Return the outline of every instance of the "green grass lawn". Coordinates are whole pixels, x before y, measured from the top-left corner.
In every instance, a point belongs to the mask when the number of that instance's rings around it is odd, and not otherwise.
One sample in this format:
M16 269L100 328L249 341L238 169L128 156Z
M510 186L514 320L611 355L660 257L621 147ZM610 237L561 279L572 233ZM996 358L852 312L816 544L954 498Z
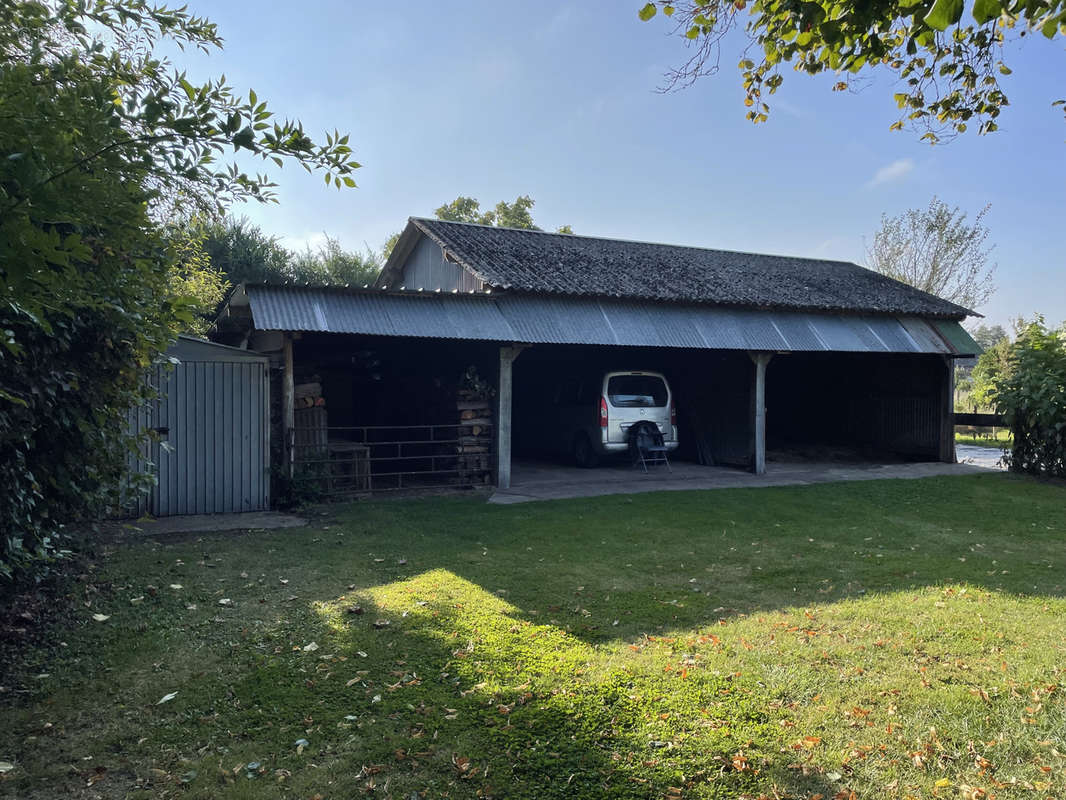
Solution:
M1066 488L1005 475L621 496L500 507L463 497L331 506L307 529L158 539L126 537L98 548L94 569L76 584L75 609L5 682L0 759L15 765L0 781L0 795L14 797L391 798L1062 798L1066 788Z
M956 444L963 444L997 448L998 449L1004 449L1010 447L1012 440L1011 432L1007 429L997 428L993 437L991 428L988 430L987 435L985 433L973 434L956 431L955 436Z

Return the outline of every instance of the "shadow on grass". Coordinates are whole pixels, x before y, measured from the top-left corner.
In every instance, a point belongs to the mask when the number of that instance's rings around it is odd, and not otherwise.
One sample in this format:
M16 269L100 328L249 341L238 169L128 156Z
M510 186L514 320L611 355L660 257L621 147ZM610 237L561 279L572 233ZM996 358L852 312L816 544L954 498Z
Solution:
M1008 475L826 484L817 486L665 493L595 498L513 506L489 506L455 499L355 506L339 511L342 524L365 536L379 554L409 554L420 569L444 568L490 591L505 590L517 616L531 622L550 622L590 644L632 640L640 635L703 627L720 619L957 582L1013 595L1066 595L1061 562L1066 544L1066 488ZM392 531L385 540L378 530Z
M220 576L241 609L266 592L240 570L288 574L309 606L266 605L278 617L261 629L222 628L208 647L231 654L212 677L194 679L173 704L151 709L150 740L176 776L197 763L197 774L185 790L190 797L244 796L283 769L284 787L300 796L344 796L386 786L395 797L415 791L505 797L671 797L734 797L746 792L833 796L837 787L792 768L803 754L783 747L782 732L769 729L774 704L785 701L754 675L714 672L681 640L667 647L645 645L681 630L693 635L721 619L950 583L964 583L1004 593L1061 596L1066 490L1008 476L609 497L507 507L450 499L359 504L334 509L315 529L154 540L201 557L212 568L199 574L211 606ZM264 772L253 778L220 772L224 764L259 762ZM147 547L137 581L160 571L163 558ZM358 587L343 597L337 587Z
M553 626L523 620L510 603L445 570L436 569L402 580L311 604L315 616L300 632L319 646L312 651L281 645L262 655L228 691L228 708L213 721L200 709L188 709L173 730L175 737L189 739L190 727L234 748L232 731L240 730L267 774L287 769L290 790L312 792L328 777L331 793L346 796L378 789L402 797L421 791L465 796L551 798L735 797L777 789L784 794L832 793L818 774L806 778L788 765L795 759L781 752L770 724L772 695L752 677L703 669L695 657L683 672L667 668L659 652L636 653L632 659L616 659ZM205 758L191 796L209 796L218 782L212 777L214 754ZM293 750L297 739L308 739L306 753ZM363 614L349 612L357 602Z

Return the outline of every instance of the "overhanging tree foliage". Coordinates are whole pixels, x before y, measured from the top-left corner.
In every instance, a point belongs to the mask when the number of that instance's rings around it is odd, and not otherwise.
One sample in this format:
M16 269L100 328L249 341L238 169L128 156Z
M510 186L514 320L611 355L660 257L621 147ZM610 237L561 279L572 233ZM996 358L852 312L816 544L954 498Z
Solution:
M993 274L996 266L989 261L992 247L985 247L990 231L983 223L988 207L979 212L972 224L967 222L966 214L957 207L952 208L934 196L927 209L910 209L895 217L882 216L882 226L867 249L867 266L875 271L972 310L984 304L994 292Z
M900 83L893 97L902 114L893 129L909 124L923 131L923 138L935 143L945 134L961 134L974 125L981 134L997 130L1000 111L1009 103L998 78L1011 72L1003 59L1006 47L1027 35L1041 35L1050 39L1066 36L1066 0L875 0L871 3L846 0L657 0L643 4L638 15L647 22L660 11L674 22L676 32L691 48L691 58L667 74L667 88L688 84L719 69L723 39L736 29L745 34L748 44L739 63L751 122L765 122L771 109L766 99L783 84L785 66L811 75L829 71L839 75L833 90L848 90L855 78L875 70L891 73Z
M124 435L127 410L144 396L142 373L177 331L193 324L197 301L182 282L196 266L165 223L180 208L217 211L236 199L272 200L274 185L266 174L249 175L231 157L237 153L279 164L288 159L324 173L327 183L353 186L354 163L346 137L334 133L318 145L295 122L276 123L254 92L239 97L221 78L196 85L157 52L161 42L210 51L222 45L215 26L202 18L144 0L9 2L0 5L0 578L30 571L55 555L65 523L94 511L117 483L129 443Z

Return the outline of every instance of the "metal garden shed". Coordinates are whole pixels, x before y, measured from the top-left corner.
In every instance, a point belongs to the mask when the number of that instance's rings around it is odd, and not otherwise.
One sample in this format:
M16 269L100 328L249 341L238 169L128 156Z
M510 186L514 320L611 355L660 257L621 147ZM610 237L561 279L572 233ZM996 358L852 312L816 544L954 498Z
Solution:
M150 492L138 494L133 512L161 516L228 513L267 510L270 504L269 358L264 355L183 335L166 352L171 364L156 367L151 378L159 393L150 404L131 415L131 425L137 432L153 428L158 435L130 465L133 472L147 472L155 477Z

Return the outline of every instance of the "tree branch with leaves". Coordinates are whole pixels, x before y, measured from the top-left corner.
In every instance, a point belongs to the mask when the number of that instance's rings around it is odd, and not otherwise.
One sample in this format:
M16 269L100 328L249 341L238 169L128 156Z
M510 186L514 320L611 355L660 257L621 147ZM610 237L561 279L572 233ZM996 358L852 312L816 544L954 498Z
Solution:
M1066 0L875 0L863 3L845 0L657 0L639 8L639 18L647 22L662 12L689 49L691 57L667 74L664 89L680 88L719 71L723 41L734 29L742 29L747 43L738 65L746 95L747 118L756 123L766 122L770 113L769 98L783 85L785 68L812 75L830 71L840 78L833 84L834 91L846 91L858 78L874 71L890 72L902 86L893 96L901 116L891 127L897 130L907 125L922 132L922 138L934 144L974 127L982 134L997 131L999 114L1009 101L998 79L1011 72L1004 60L1005 47L1028 35L1041 35L1049 39L1066 37Z

